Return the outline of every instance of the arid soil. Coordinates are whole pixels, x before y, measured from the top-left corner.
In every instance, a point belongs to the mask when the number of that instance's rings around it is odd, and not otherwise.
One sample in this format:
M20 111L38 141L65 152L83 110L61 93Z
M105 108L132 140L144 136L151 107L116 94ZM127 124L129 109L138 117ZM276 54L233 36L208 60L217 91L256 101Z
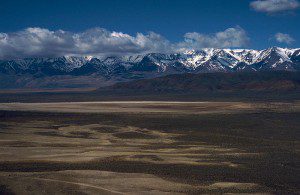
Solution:
M200 102L96 102L69 103L38 103L30 104L12 103L0 104L0 163L0 192L8 194L190 194L213 193L259 193L272 194L276 193L287 194L300 192L299 180L300 122L299 102L285 103Z
M226 113L251 112L263 111L263 110L279 112L294 111L300 111L300 102L285 103L277 102L267 103L259 102L261 103L237 102L186 102L164 101L105 101L103 102L70 102L48 103L0 103L0 110L23 111L55 112L74 113L145 113L167 113L190 114Z

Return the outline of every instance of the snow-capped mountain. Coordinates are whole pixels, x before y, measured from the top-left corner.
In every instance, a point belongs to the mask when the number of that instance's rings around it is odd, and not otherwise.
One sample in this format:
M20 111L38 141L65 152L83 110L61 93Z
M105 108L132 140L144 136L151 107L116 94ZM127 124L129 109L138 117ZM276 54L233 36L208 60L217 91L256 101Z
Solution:
M55 58L33 58L10 60L0 60L0 73L21 75L25 74L54 75L86 75L90 74L108 76L127 74L133 74L147 72L164 74L193 72L197 73L206 72L225 72L244 71L277 70L296 71L300 70L300 49L286 49L277 47L273 47L268 49L262 50L236 49L216 49L210 48L199 50L188 50L184 52L171 54L157 53L153 53L141 55L125 56L108 56L104 57L82 56L66 56Z
M50 74L57 74L68 73L72 71L77 68L79 68L91 60L88 56L84 57L66 56L62 56L64 57L52 58L30 58L11 60L0 60L0 72L5 73L13 73L17 74L32 73L42 72Z

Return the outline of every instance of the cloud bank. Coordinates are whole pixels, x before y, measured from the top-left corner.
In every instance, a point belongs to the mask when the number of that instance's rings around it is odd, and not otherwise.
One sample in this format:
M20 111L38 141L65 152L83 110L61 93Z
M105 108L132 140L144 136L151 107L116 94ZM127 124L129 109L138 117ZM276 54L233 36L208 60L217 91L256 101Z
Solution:
M250 7L259 12L262 12L270 14L280 13L284 12L291 11L298 9L300 6L300 2L299 4L298 0L257 0L250 3Z
M0 59L9 59L33 57L54 57L66 55L121 55L138 54L154 52L162 52L167 53L180 51L184 49L197 49L207 47L223 48L228 47L245 47L249 40L245 31L239 27L229 28L224 31L209 35L195 32L185 34L182 41L173 43L157 33L149 32L148 34L138 33L134 36L124 33L111 31L101 28L97 28L89 29L85 31L76 33L62 30L53 31L42 28L28 28L20 31L9 33L0 33Z
M294 42L295 40L288 34L280 33L276 33L275 36L274 35L276 41L280 43L290 44Z
M178 44L179 48L193 49L210 48L210 47L217 48L223 48L240 47L248 45L248 44L250 40L248 37L246 32L242 28L238 27L234 28L229 28L222 32L218 32L214 34L210 35L202 34L195 32L190 33L186 33L184 36L184 41Z

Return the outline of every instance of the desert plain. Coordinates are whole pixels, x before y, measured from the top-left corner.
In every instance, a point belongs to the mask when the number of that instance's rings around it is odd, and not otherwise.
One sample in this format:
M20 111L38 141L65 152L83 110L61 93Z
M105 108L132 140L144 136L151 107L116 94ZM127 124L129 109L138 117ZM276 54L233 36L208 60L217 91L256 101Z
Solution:
M67 102L45 103L0 103L0 193L5 194L227 194L251 193L256 194L300 194L300 138L300 101L288 102L177 102L155 101L111 101L109 102Z

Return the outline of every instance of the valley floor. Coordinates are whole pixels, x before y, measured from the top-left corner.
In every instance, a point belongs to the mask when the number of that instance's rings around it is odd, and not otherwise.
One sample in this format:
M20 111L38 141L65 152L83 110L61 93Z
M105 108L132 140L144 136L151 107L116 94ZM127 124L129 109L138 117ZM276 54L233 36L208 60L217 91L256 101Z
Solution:
M131 101L129 102L78 102L56 103L0 103L0 193L32 194L178 194L221 193L248 193L285 194L300 193L300 154L300 102L296 101L288 103L278 102L269 103L229 102L171 102Z

